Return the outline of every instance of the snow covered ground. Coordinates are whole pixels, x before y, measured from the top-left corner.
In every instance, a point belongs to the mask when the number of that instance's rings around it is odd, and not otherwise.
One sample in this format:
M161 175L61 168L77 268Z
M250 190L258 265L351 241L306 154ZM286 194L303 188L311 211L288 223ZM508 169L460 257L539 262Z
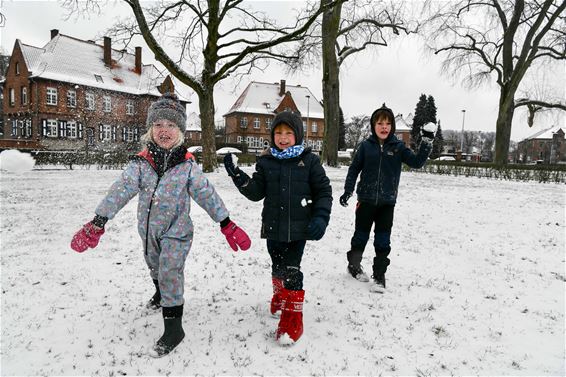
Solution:
M208 175L231 210L231 217L252 236L252 249L234 254L217 227L199 206L194 205L195 241L186 265L184 325L187 336L171 356L153 360L144 353L162 333L161 314L147 314L143 307L154 291L140 251L141 243L135 230L135 199L109 224L98 248L78 255L68 247L73 233L93 216L94 209L120 171L97 170L1 172L1 375L381 375L565 375L565 185L512 182L403 172L392 240L392 264L387 274L388 292L382 295L369 292L369 283L356 282L346 274L346 255L354 224L354 204L345 209L337 204L347 169L329 168L335 199L330 227L321 242L308 242L302 266L305 277L305 334L298 344L283 349L273 341L277 320L269 315L268 304L271 295L270 264L264 241L259 238L261 203L252 203L239 194L222 170ZM368 245L364 262L365 271L371 270L372 248Z

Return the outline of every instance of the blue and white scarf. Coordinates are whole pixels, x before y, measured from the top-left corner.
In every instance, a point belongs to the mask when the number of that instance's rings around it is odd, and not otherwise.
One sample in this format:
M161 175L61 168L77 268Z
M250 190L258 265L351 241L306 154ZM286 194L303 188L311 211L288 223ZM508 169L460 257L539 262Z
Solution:
M288 159L296 157L300 155L304 150L304 145L294 145L284 150L280 151L272 146L270 149L271 154L278 159Z

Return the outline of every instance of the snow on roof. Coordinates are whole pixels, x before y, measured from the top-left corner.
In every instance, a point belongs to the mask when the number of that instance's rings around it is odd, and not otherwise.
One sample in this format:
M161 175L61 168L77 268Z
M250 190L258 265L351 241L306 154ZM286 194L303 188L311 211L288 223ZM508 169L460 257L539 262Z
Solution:
M152 65L143 65L141 74L135 73L135 54L111 49L111 56L113 63L111 68L105 65L103 59L103 46L64 35L59 34L53 38L42 48L21 44L22 53L32 77L48 79L116 91L139 95L148 94L158 96L162 95L157 88L163 81L165 76Z
M559 126L553 126L546 129L539 131L532 135L526 138L525 140L540 139L552 139L554 134L560 130L562 128Z
M225 115L235 112L240 112L260 114L273 114L274 110L277 108L284 97L279 94L280 90L280 83L265 83L252 81L246 88L231 108ZM308 116L312 118L324 119L324 114L323 107L310 90L306 87L298 85L286 85L285 90L290 93L298 109L304 117ZM310 95L308 100L306 95Z
M395 125L396 131L411 131L412 127L408 125L406 120L404 118L403 120L402 114L398 114L395 118Z
M191 112L187 114L186 127L186 131L197 132L195 131L201 132L200 117L196 112Z

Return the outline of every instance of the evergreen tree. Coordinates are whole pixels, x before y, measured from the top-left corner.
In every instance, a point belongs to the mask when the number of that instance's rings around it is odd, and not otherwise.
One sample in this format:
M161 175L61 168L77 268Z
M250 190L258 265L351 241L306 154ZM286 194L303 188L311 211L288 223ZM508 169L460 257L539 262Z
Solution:
M416 150L418 145L419 145L421 136L420 133L422 127L426 122L426 115L425 113L426 109L427 98L425 94L421 94L421 95L415 109L415 114L413 120L410 145L411 149Z
M346 131L344 116L341 108L340 106L339 113L339 135L338 146L338 150L344 150L346 147L346 143L345 139Z
M425 107L425 122L423 123L434 122L432 123L437 123L436 114L437 116L437 109L436 107L434 98L430 95L429 95L426 102Z
M439 157L443 151L444 143L444 139L441 128L441 123L439 119L437 124L438 126L437 132L435 138L433 142L433 147L430 158L435 159Z

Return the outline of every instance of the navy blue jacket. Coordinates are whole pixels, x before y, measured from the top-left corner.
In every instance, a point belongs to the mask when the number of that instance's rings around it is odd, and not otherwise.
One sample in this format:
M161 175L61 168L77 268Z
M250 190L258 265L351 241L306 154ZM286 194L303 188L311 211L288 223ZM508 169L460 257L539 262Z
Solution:
M422 142L417 155L393 134L387 138L382 147L374 134L369 137L361 143L349 168L344 187L346 193L353 193L357 178L361 171L361 176L356 189L358 201L378 204L389 204L394 205L396 202L401 171L402 162L413 168L421 168L425 163L432 149L432 145Z
M244 186L238 188L241 193L252 201L259 201L263 199L261 238L285 242L310 239L308 232L308 224L313 217L321 217L328 225L332 203L332 191L329 180L321 164L318 156L312 153L308 147L300 156L288 159L278 159L271 155L268 149L259 157L256 166L256 170L253 175Z

